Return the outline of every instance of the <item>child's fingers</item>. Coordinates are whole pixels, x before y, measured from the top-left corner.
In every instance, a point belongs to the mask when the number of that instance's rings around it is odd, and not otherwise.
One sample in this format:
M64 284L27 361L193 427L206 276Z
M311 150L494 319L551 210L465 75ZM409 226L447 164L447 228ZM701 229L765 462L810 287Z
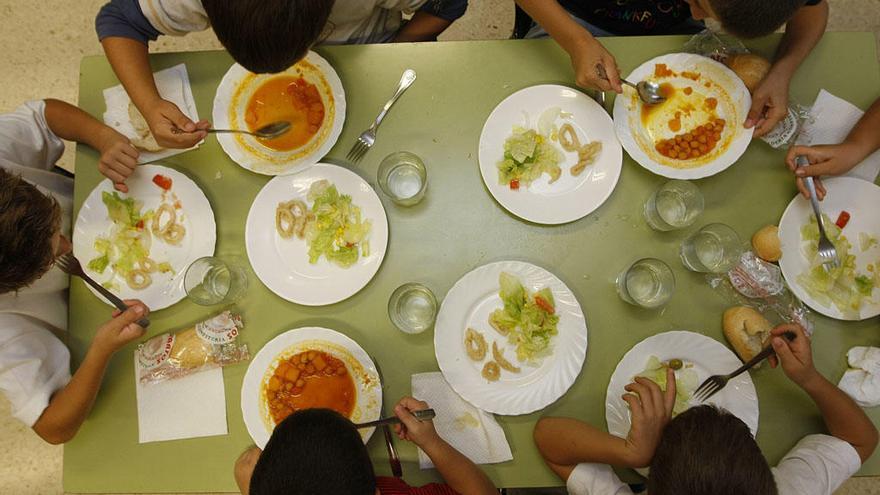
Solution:
M608 54L603 57L602 61L608 81L610 84L610 89L617 93L622 93L622 89L619 72L616 61L612 55Z
M638 396L631 393L623 394L622 398L629 406L632 415L633 421L631 422L635 423L638 418L639 420L642 416L642 408L643 406Z
M676 383L674 371L670 368L667 368L667 386L663 396L664 413L671 414L674 407L676 394Z
M125 193L128 193L128 186L123 183L114 183L114 187L117 191Z
M638 396L641 403L645 410L654 411L654 398L651 393L651 390L645 382L650 381L640 377L636 377L635 383L630 384L631 390L629 391L635 392Z

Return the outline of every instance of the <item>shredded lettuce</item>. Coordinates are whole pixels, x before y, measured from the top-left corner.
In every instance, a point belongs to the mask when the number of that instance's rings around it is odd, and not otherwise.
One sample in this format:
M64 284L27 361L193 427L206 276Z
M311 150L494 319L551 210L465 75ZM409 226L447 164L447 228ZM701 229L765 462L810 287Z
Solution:
M562 154L550 141L547 137L531 129L515 128L512 134L504 143L504 159L497 164L499 171L499 184L509 185L513 181L517 180L523 185L528 185L545 173L551 176L550 183L560 178L562 172L560 164L563 160Z
M351 195L340 195L335 185L324 179L313 183L308 194L308 199L313 202L312 212L316 217L306 227L305 236L309 246L309 262L315 264L323 254L329 261L345 268L357 263L360 255L369 256L369 248L367 238L371 229L371 220L363 220L360 208L352 204Z
M557 326L560 317L555 313L555 301L549 288L543 288L533 295L529 295L516 276L503 272L499 275L500 295L504 306L490 314L490 325L508 338L509 342L516 345L517 358L522 362L527 361L533 362L550 353L552 337L558 333Z
M675 372L676 386L676 393L675 402L673 410L673 416L676 416L689 408L689 404L692 396L698 386L698 378L696 372L690 368L691 365L685 364L685 366ZM667 369L670 363L660 361L658 357L651 355L647 362L644 371L637 375L637 377L643 377L651 380L657 383L661 390L665 391L667 384Z

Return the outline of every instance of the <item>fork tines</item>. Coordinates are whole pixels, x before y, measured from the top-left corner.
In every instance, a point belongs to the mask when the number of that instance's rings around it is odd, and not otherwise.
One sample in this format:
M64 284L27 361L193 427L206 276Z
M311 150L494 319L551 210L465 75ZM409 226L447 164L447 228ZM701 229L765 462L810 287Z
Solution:
M66 273L73 275L78 275L82 272L82 268L78 260L70 253L67 253L57 258L55 261L59 268Z
M348 153L347 158L354 163L358 163L369 149L369 145L360 138L358 138L352 148Z
M708 378L697 388L693 395L693 399L697 400L700 402L704 402L720 390L726 385L726 381L720 376L715 375Z

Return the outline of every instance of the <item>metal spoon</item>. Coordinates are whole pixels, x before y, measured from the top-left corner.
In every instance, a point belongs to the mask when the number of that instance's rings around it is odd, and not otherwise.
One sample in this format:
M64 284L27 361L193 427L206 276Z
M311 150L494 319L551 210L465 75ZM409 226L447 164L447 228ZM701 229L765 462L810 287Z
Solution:
M660 87L657 83L650 81L642 81L637 84L634 84L624 79L621 79L622 82L636 89L640 98L645 104L654 105L664 102L667 98L660 94ZM600 65L596 66L599 77L605 80L609 80L605 71L604 66Z
M235 129L210 129L206 131L209 133L240 133L249 134L259 138L268 139L276 138L284 134L289 131L291 127L291 123L286 121L277 121L261 127L254 131L250 131Z

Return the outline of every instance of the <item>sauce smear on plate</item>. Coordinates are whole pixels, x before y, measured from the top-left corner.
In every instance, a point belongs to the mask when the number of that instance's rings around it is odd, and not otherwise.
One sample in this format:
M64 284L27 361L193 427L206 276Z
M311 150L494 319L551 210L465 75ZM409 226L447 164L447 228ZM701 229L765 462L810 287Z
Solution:
M291 123L291 129L286 133L274 139L260 139L261 143L270 148L280 151L289 151L304 146L319 130L324 120L325 112L324 104L317 87L301 77L287 76L280 76L269 79L260 86L251 97L246 108L245 121L252 132L269 124L280 121L287 121Z

